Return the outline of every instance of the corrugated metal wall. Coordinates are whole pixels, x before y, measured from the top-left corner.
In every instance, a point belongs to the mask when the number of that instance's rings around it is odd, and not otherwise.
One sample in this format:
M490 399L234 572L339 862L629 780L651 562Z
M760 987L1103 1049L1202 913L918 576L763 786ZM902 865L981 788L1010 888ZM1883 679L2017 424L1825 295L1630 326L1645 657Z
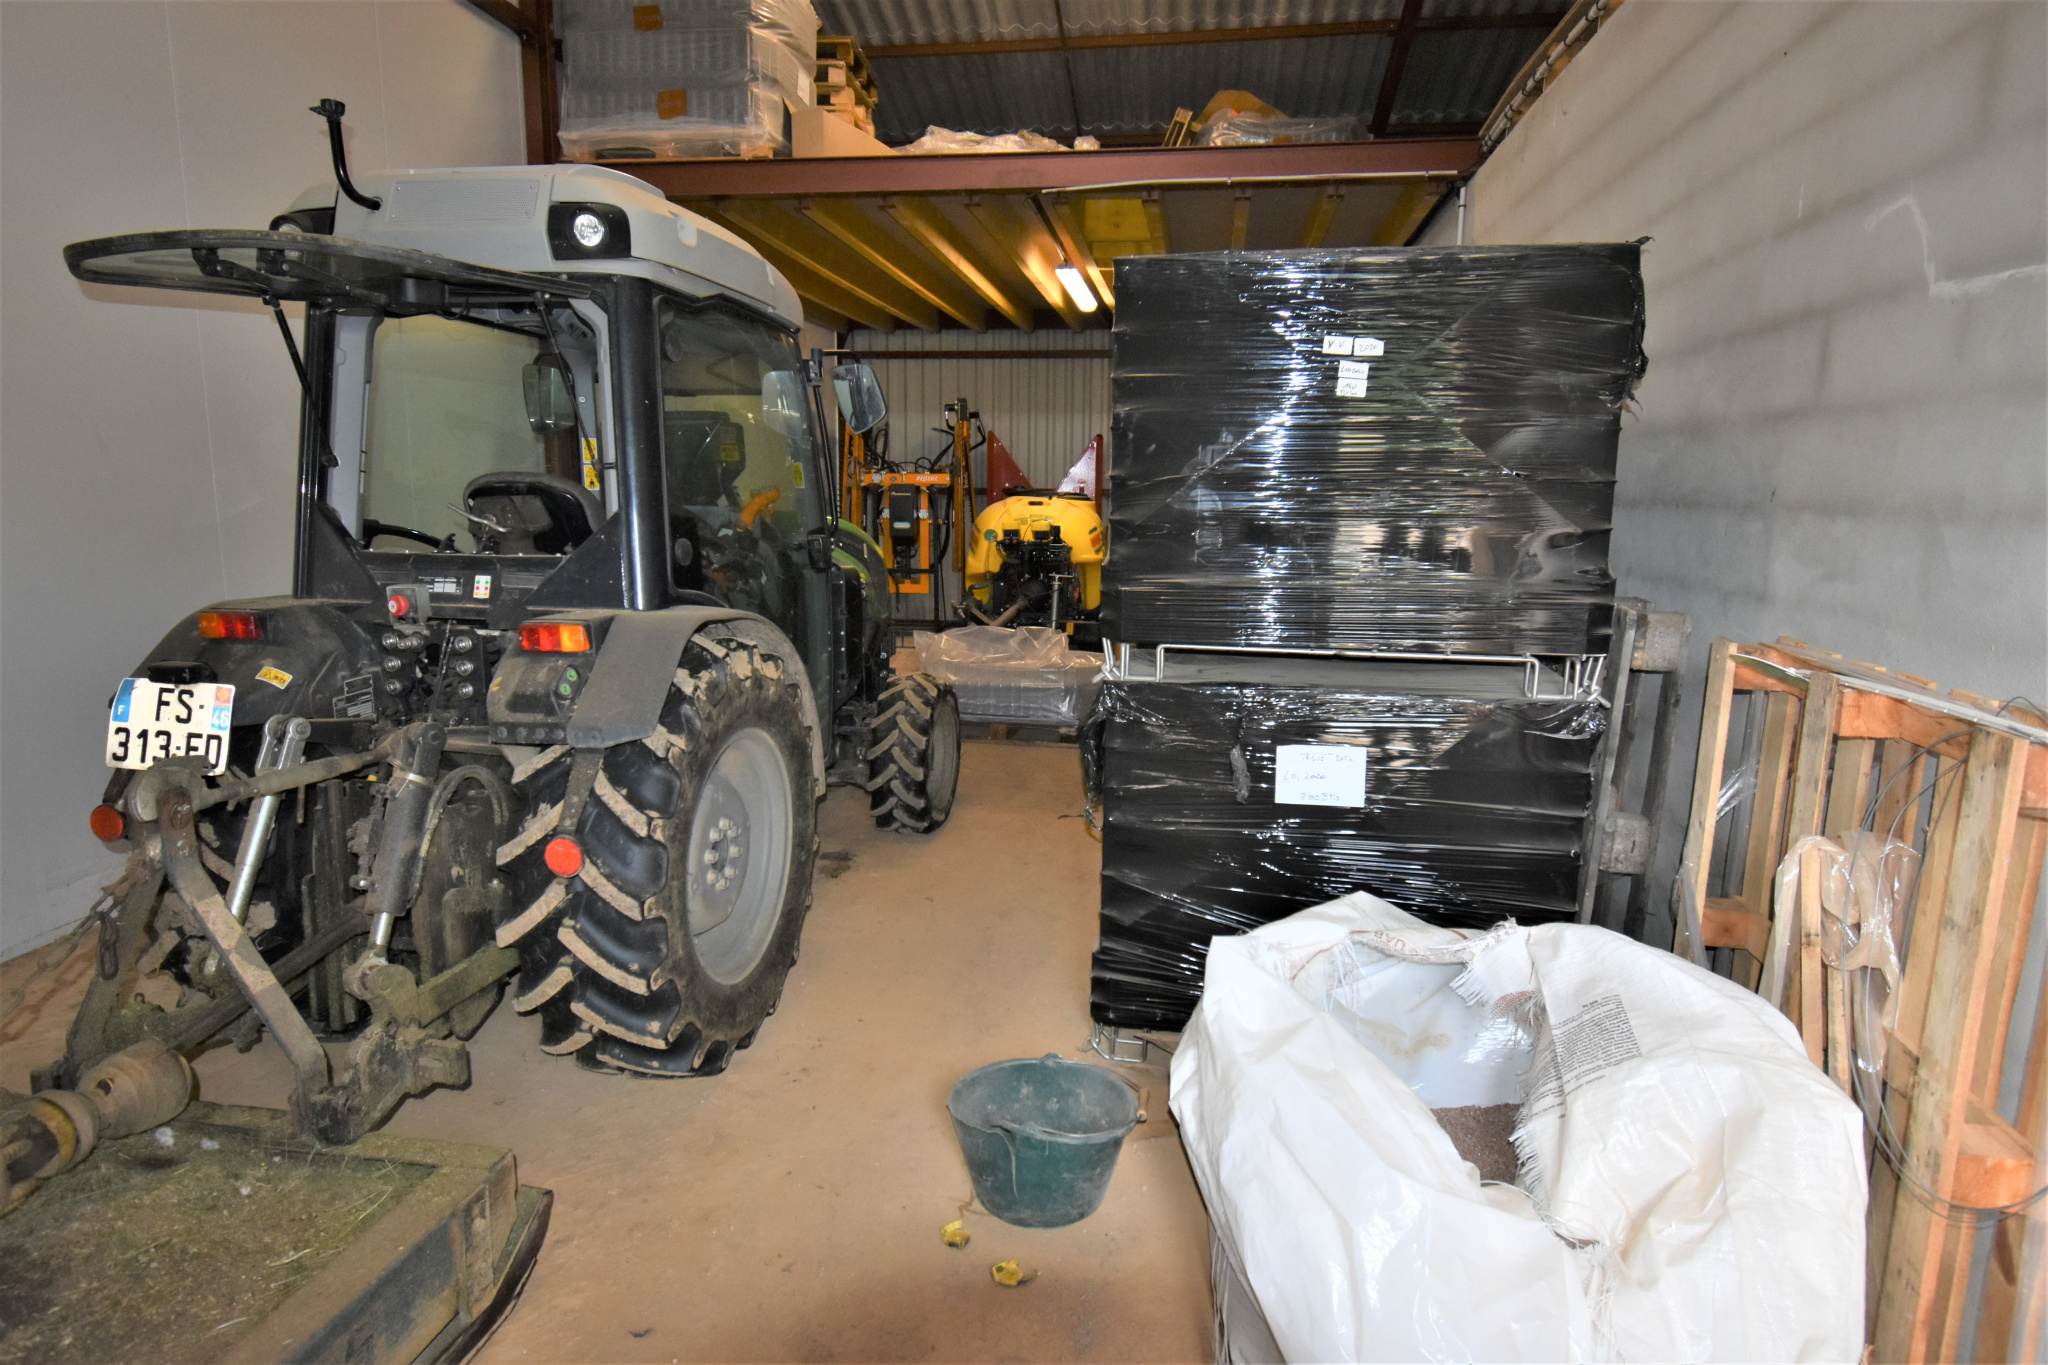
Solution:
M964 396L988 429L1000 438L1033 486L1054 487L1094 435L1108 436L1110 412L1110 337L1106 329L1079 333L1063 328L1029 333L1007 330L979 334L963 330L934 333L853 331L846 343L874 368L889 406L892 461L939 451L949 439L931 430L944 425L943 405ZM974 358L986 351L1095 352L1090 358ZM945 359L889 359L890 351L949 352Z
M964 397L989 431L999 437L1033 487L1054 487L1094 435L1103 435L1106 468L1110 410L1110 334L1106 329L1079 333L1063 328L1037 331L851 332L845 344L873 367L889 406L890 460L899 464L943 450L951 439L943 433L945 404ZM931 619L934 604L929 596L899 595L895 600L899 619L907 623ZM948 558L943 567L943 591L949 613L960 592ZM916 352L918 357L890 358L890 352ZM985 466L975 457L977 484Z

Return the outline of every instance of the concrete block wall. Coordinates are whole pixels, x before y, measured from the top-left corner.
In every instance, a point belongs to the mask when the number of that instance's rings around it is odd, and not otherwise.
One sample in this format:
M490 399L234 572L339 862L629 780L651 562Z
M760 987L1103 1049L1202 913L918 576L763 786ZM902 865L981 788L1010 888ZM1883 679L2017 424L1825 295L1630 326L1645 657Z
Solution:
M1784 634L1986 695L2048 700L2048 8L2038 4L1901 0L1897 3L1765 3L1761 0L1627 0L1471 180L1464 224L1468 243L1651 239L1644 250L1650 368L1623 429L1613 554L1622 591L1693 616L1692 691L1655 890L1669 887L1687 806L1705 650L1716 635L1763 641ZM1425 240L1450 241L1456 210L1439 213Z
M344 99L356 168L509 163L524 161L516 40L460 0L316 0L260 4L210 0L0 0L0 533L0 958L48 940L77 918L121 864L90 836L85 818L102 790L106 703L120 677L183 615L218 598L289 591L298 399L296 382L270 314L256 306L193 296L81 286L64 269L59 252L68 241L140 230L205 226L263 226L308 186L331 181L324 124L306 110L321 96Z

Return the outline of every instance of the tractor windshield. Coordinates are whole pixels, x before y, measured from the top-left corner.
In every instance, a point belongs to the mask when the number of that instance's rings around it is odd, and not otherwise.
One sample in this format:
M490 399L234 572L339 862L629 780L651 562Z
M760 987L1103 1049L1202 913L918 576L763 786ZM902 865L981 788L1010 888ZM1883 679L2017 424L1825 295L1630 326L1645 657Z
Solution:
M802 574L796 560L804 534L823 523L819 506L811 423L796 343L788 334L732 312L663 301L658 318L662 362L663 456L677 587L709 592L774 621L793 639L805 639L799 621Z
M544 322L537 308L499 308L462 317L345 315L337 321L337 438L355 435L343 395L362 394L358 440L334 442L340 464L360 450L353 490L345 476L330 482L330 500L367 549L416 552L420 548L508 555L563 555L588 538L604 519L604 486L590 414L595 351L590 332L567 306L558 306Z

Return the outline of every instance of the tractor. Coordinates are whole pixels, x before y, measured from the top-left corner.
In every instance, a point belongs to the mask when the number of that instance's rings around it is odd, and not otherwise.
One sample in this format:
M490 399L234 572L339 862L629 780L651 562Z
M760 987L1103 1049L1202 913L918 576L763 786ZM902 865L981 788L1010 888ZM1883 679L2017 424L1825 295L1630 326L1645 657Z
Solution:
M351 180L341 150L338 103L325 101L338 187L310 192L263 230L167 231L73 243L63 255L79 280L256 299L274 314L302 390L291 594L215 603L180 621L118 686L110 706L107 790L91 824L128 862L100 912L98 966L59 1061L37 1073L38 1090L63 1090L124 1049L169 1068L224 1033L246 1048L267 1028L295 1068L288 1109L301 1135L342 1144L373 1128L408 1094L468 1081L466 1042L502 996L540 1020L540 1047L601 1071L665 1078L720 1073L776 1009L811 900L818 808L829 781L862 784L878 826L930 833L948 820L958 779L958 706L946 683L892 669L887 568L872 540L838 515L826 403L857 433L886 415L872 370L800 353L797 293L752 247L622 172L586 165L416 171ZM146 972L177 982L176 1005L147 1004L132 984ZM345 1061L332 1068L321 1038L349 1038ZM285 303L304 306L297 339Z

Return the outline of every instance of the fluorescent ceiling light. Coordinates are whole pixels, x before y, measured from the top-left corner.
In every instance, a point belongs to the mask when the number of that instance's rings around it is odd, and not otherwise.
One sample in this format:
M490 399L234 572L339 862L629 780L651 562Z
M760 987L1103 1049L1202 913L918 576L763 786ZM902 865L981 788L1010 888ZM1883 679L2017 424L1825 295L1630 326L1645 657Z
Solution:
M1063 264L1056 269L1056 275L1076 307L1083 312L1092 312L1097 308L1098 302L1079 269L1070 264Z

